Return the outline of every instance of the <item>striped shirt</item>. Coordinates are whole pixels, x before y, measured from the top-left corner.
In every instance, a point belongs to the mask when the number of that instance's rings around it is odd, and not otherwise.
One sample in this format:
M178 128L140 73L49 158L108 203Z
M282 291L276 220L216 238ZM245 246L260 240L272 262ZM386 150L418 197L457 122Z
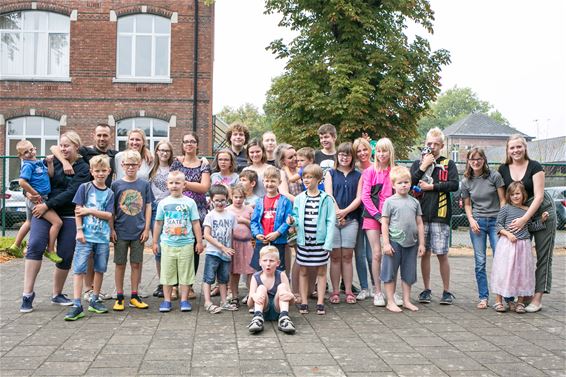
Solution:
M296 258L299 265L306 266L318 266L327 265L329 258L329 252L323 249L324 243L316 243L317 223L319 212L321 196L319 195L313 197L307 195L307 199L305 205L304 223L305 245L302 246L298 245Z
M513 220L517 219L523 216L527 211L524 209L508 204L507 204L500 209L497 219L496 227L497 233L504 229L509 231L509 227ZM529 231L532 232L538 231L546 228L545 224L539 219L536 220L530 219L526 226L520 230L516 232L512 232L519 240L526 239L530 239L530 235Z

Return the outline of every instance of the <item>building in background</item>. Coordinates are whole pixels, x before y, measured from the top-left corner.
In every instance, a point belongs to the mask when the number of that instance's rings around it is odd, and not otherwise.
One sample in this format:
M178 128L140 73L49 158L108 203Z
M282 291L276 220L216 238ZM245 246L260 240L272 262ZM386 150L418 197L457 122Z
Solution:
M15 144L24 137L35 143L41 156L46 153L50 146L57 143L60 135L69 130L77 131L86 145L92 144L91 134L97 123L107 123L114 127L115 137L113 145L114 149L124 149L127 131L134 127L145 129L151 149L160 139L168 139L173 143L176 153L180 153L182 136L188 130L196 131L200 139L200 154L210 154L212 150L212 87L214 19L214 7L197 0L146 0L136 1L122 0L68 0L64 1L18 1L0 2L0 155L15 155ZM10 179L17 175L20 162L15 160L9 164L6 178Z

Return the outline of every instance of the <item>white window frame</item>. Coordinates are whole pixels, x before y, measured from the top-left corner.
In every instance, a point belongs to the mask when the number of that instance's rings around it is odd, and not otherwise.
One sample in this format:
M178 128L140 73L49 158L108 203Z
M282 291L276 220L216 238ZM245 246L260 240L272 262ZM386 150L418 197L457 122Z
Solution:
M117 21L116 63L116 76L112 82L131 82L154 83L171 83L172 81L170 77L171 67L171 19L158 15L143 13L119 17ZM143 36L151 36L151 51L150 76L139 76L135 74L136 60L136 39ZM168 62L166 75L155 75L156 61L156 37L168 37ZM120 37L130 37L131 60L130 65L131 69L129 75L119 74L120 58ZM140 16L152 16L152 28L151 32L136 32L137 21ZM159 33L155 32L155 19L158 17L167 20L169 25L169 33ZM118 31L120 23L129 18L133 18L133 32L128 32Z
M147 143L147 147L153 152L156 144L161 140L165 140L169 141L170 130L170 126L169 122L157 118L141 117L136 117L132 118L127 118L116 122L116 145L119 150L124 150L119 147L121 141L125 142L127 147L128 135L120 136L119 137L118 132L121 127L120 123L127 121L131 121L131 126L126 129L130 130L136 128L143 128L136 125L137 120L150 120L150 125L149 127L150 131L150 135L146 134ZM154 121L162 122L167 125L167 136L154 136Z
M62 75L45 73L46 74L25 73L22 63L22 72L17 74L7 74L1 71L1 63L0 66L0 80L18 80L27 81L25 80L35 81L39 80L44 81L71 81L69 74L70 68L70 25L71 17L59 13L45 11L27 10L23 11L10 12L1 16L17 13L21 13L21 29L0 29L0 39L5 34L19 34L19 39L18 48L21 52L22 56L22 61L29 58L23 55L26 50L24 47L24 34L38 34L37 39L43 39L43 43L47 48L45 59L48 68L51 60L50 54L49 41L50 34L66 34L68 43L67 48L66 65L67 69L66 73ZM38 30L30 29L25 29L25 17L33 13L47 18L45 23L46 27ZM66 30L62 29L51 29L49 22L49 14L55 14L69 19L68 27ZM3 48L0 42L0 60L4 59L7 53ZM32 57L38 60L37 57L42 52L35 50L35 55Z

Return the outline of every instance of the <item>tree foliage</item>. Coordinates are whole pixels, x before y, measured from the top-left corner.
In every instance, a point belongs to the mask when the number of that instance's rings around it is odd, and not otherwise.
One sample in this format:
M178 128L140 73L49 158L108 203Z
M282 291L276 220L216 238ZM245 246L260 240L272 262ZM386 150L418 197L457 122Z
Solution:
M261 113L257 107L250 103L246 103L237 108L233 108L229 106L225 106L217 115L228 124L238 121L246 125L250 131L250 137L260 137L266 130L271 130L271 126L269 121L265 114Z
M287 44L281 39L273 41L268 47L277 57L288 61L284 73L274 80L268 93L264 109L273 122L274 130L280 139L299 145L316 145L318 124L331 123L337 127L340 139L349 140L367 131L374 138L385 136L391 138L398 148L401 156L405 154L407 145L412 145L417 135L417 121L439 92L439 73L442 66L449 63L449 53L445 50L431 51L428 41L418 35L411 42L404 33L408 19L432 32L433 13L427 0L266 0L266 13L282 13L281 25L297 32L298 36Z
M431 104L427 114L419 122L419 132L421 139L424 139L428 130L434 127L445 128L468 115L475 112L486 114L499 123L506 125L511 124L498 110L494 110L493 105L486 101L480 100L478 96L472 89L467 87L459 88L455 86L440 95L436 101Z

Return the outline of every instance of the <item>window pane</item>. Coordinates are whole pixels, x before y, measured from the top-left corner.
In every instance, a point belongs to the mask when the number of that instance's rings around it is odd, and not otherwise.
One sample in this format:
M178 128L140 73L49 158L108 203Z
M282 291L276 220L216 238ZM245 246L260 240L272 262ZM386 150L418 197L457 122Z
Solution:
M136 41L135 71L135 76L139 77L142 76L146 77L151 76L151 36L137 36Z
M24 31L47 31L48 12L29 11L23 12L24 18Z
M128 120L123 120L117 123L116 130L117 136L126 136L128 132L132 127L132 120L130 119L126 119Z
M168 135L168 123L164 121L155 119L153 125L153 137L167 137Z
M135 16L128 16L126 17L122 17L118 19L118 33L127 32L127 33L131 33L135 30L133 25Z
M22 16L21 12L12 12L14 13L4 14L0 16L0 29L4 29L17 30L21 29L22 25Z
M69 71L69 46L68 42L69 34L49 34L49 58L48 75L61 76L67 76Z
M47 69L47 33L24 33L24 45L23 64L24 70L23 74L32 76L39 75L41 76L46 75Z
M42 118L40 117L26 117L26 121L25 134L28 135L38 136L42 134L41 130L42 122Z
M59 136L59 122L56 120L48 118L44 118L44 133L42 133L46 136Z
M169 37L156 37L155 54L155 76L169 76Z
M21 33L7 32L5 33L0 33L0 59L1 63L0 68L0 73L5 75L16 74L22 74L22 63L23 59L22 52L20 49L20 43Z
M170 32L170 20L164 17L155 16L154 18L155 22L155 33L164 33L169 34Z
M46 155L51 153L50 150L51 146L57 145L58 143L58 141L56 140L47 139L46 141L45 139L45 149L42 155Z
M145 132L146 138L151 136L151 127L150 125L151 119L147 118L136 118L135 121L135 128L137 128L141 129Z
M118 71L117 76L131 76L132 74L131 68L132 48L132 37L128 36L119 36L118 39L118 49L117 47L118 55Z
M9 171L8 178L8 182L13 179L19 178L19 173L21 165L21 162L19 158L10 158L8 165ZM13 139L9 141L9 147L8 156L17 156L16 144L21 140L17 139Z
M70 18L61 14L49 12L48 15L49 31L54 32L63 32L68 33L70 28Z
M24 117L20 117L22 118L18 118L12 119L7 121L7 134L10 136L14 136L23 135L23 129Z
M119 151L123 151L126 150L127 146L127 141L123 140L120 140L118 143L118 149Z
M150 15L137 15L136 18L136 32L139 33L151 33L152 31L152 23L154 16Z

